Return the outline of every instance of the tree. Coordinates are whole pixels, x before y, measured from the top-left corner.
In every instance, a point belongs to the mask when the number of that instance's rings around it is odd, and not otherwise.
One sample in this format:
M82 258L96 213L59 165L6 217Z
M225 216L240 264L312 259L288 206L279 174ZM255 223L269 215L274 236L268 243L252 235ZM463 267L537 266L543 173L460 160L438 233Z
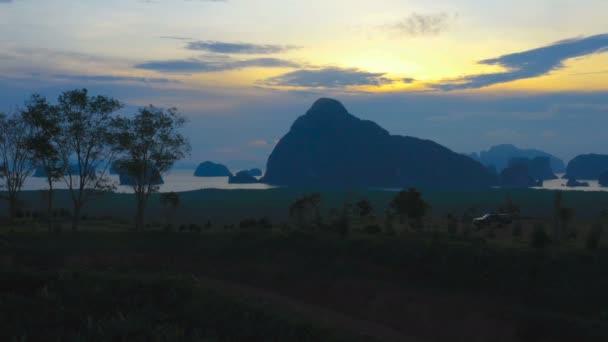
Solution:
M391 209L398 215L402 223L407 219L413 227L418 228L422 227L422 219L430 208L430 205L424 201L420 192L412 188L411 189L402 191L394 197L390 204Z
M291 204L289 210L289 216L296 221L296 224L301 228L312 226L317 226L317 228L321 225L320 204L321 200L321 196L318 192L313 194L303 196Z
M25 108L21 110L21 115L27 124L32 129L32 133L29 137L28 146L36 162L44 171L49 189L47 199L47 219L49 231L53 231L53 196L54 192L53 183L61 179L67 167L62 160L58 142L61 132L59 124L60 120L57 107L49 104L45 98L35 93L26 103Z
M354 209L355 213L359 218L362 221L367 221L371 216L373 212L373 208L371 204L368 200L363 199L355 204L355 208Z
M174 192L170 192L166 193L162 193L160 196L160 202L164 212L165 212L166 223L169 228L173 223L175 213L180 204L180 199L178 194Z
M575 214L574 209L565 207L562 204L562 191L556 191L554 198L554 238L558 241L563 238L565 233L567 233L568 229L568 225L570 221L571 221Z
M518 216L520 212L520 208L513 201L510 195L507 195L504 202L499 209L498 212L502 214L508 214L514 216Z
M16 216L19 203L18 196L26 179L33 173L35 166L32 153L28 145L32 132L31 128L20 115L13 114L9 116L0 114L0 177L4 179L9 207L9 217L12 221Z
M152 106L141 108L133 118L117 118L114 123L116 129L115 136L115 149L118 154L116 165L117 169L129 176L134 181L130 183L135 193L136 203L135 230L140 231L144 229L145 208L150 195L159 190L158 177L169 171L176 161L183 158L189 152L189 144L187 140L178 130L187 122L184 117L179 114L175 108L165 110Z
M63 177L69 190L73 204L73 214L72 229L77 231L82 209L92 194L111 190L113 187L106 172L113 159L113 151L111 143L111 127L114 113L123 106L118 101L110 97L104 96L89 96L87 89L66 91L58 97L58 107L60 122L61 135L58 143L61 156L61 160L64 165L70 165L72 160L75 160L76 169L64 173Z

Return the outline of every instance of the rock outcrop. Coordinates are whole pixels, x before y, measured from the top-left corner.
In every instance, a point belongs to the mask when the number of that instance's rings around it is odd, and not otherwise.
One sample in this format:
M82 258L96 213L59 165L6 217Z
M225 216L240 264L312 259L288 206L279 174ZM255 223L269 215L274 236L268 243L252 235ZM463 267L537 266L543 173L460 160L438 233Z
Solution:
M208 161L207 161L200 164L195 171L194 174L195 177L229 177L233 176L233 175L226 166Z
M600 175L608 171L608 155L590 154L583 155L579 155L568 163L566 178L571 178L587 180L594 180L599 179Z
M558 178L552 171L550 162L550 158L546 157L537 157L532 159L517 157L509 160L509 167L510 167L516 164L525 164L528 170L529 175L535 180L553 180Z
M553 173L561 173L565 172L565 165L562 160L546 152L535 149L522 149L510 144L504 144L491 147L489 150L471 154L470 157L476 160L487 166L492 165L496 167L499 172L508 167L509 165L509 160L513 158L522 158L533 159L539 157L548 157L550 160L551 169Z
M603 173L602 173L599 178L599 184L603 187L608 187L608 171L607 171Z
M229 177L229 184L256 184L261 182L257 179L257 178L253 176L247 171L240 171L234 176Z
M503 170L500 175L500 186L507 188L525 188L541 186L543 185L543 181L532 177L528 168L527 159L519 160L516 159L512 161L510 166Z
M580 182L573 178L569 178L566 184L567 187L588 187L591 185L587 182Z
M462 189L485 188L496 184L496 180L485 167L467 156L452 151L447 148L432 141L412 137L391 135L384 129L372 121L362 120L350 114L340 102L332 99L318 99L306 114L296 120L287 134L278 143L269 157L265 175L262 182L274 185L302 187L365 188L403 188L410 187L448 189Z

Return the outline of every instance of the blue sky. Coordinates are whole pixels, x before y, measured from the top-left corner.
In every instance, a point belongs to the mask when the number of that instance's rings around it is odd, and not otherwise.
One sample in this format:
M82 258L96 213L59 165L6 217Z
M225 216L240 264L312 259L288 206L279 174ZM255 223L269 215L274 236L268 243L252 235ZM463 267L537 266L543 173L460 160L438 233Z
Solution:
M351 1L343 0L236 0L216 1L194 0L0 0L0 111L13 111L33 91L55 98L62 90L85 87L93 92L111 95L126 103L125 113L147 104L178 107L191 120L186 132L192 141L192 162L212 160L238 167L263 166L276 140L286 133L294 119L305 111L318 96L339 98L353 114L376 121L394 134L412 135L434 140L460 152L477 151L502 142L547 150L566 159L586 152L607 153L608 99L608 0L552 0L495 2L476 0L430 1L404 0Z

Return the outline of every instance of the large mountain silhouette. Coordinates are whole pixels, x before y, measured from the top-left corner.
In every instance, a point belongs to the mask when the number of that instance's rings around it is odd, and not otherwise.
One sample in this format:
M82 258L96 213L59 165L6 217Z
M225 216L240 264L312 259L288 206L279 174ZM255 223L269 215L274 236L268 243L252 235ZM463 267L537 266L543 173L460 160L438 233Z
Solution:
M571 160L568 165L567 170L566 178L582 179L587 180L595 180L599 178L601 174L608 171L608 155L592 154L583 154L585 155L580 155Z
M262 181L269 184L285 186L336 187L366 188L371 187L411 187L453 189L489 187L497 180L479 163L466 156L454 152L432 141L410 137L391 135L384 129L372 121L362 120L350 114L341 103L335 100L323 98L316 101L307 113L296 120L288 133L281 139L268 159L266 173Z
M554 173L561 173L565 172L565 163L560 159L546 152L535 149L523 149L510 144L505 144L501 145L492 146L488 151L482 151L478 154L474 153L470 156L487 166L495 166L499 172L509 166L509 160L513 158L522 158L533 159L539 157L546 157L550 158L551 168Z

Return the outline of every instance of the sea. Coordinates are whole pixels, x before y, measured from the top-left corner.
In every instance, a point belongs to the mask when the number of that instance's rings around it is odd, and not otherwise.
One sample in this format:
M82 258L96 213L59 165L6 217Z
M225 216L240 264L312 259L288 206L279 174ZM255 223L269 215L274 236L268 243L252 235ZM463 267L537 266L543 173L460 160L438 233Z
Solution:
M159 192L182 192L206 189L217 189L234 190L239 189L262 190L271 189L275 187L265 184L228 184L228 177L195 177L192 170L173 170L164 176L164 184L160 186ZM579 180L582 182L588 182L590 187L580 187L572 188L566 186L567 180L561 178L564 174L560 174L558 179L544 182L543 187L536 187L535 189L572 191L608 191L608 187L601 187L597 180ZM25 182L23 190L27 191L42 190L49 189L45 178L39 178L29 177ZM112 181L116 184L116 188L115 192L122 193L132 193L133 189L129 186L123 186L119 185L119 179L117 175L110 175ZM54 189L67 189L65 182L59 181L54 184ZM385 189L388 191L394 191L397 189Z

